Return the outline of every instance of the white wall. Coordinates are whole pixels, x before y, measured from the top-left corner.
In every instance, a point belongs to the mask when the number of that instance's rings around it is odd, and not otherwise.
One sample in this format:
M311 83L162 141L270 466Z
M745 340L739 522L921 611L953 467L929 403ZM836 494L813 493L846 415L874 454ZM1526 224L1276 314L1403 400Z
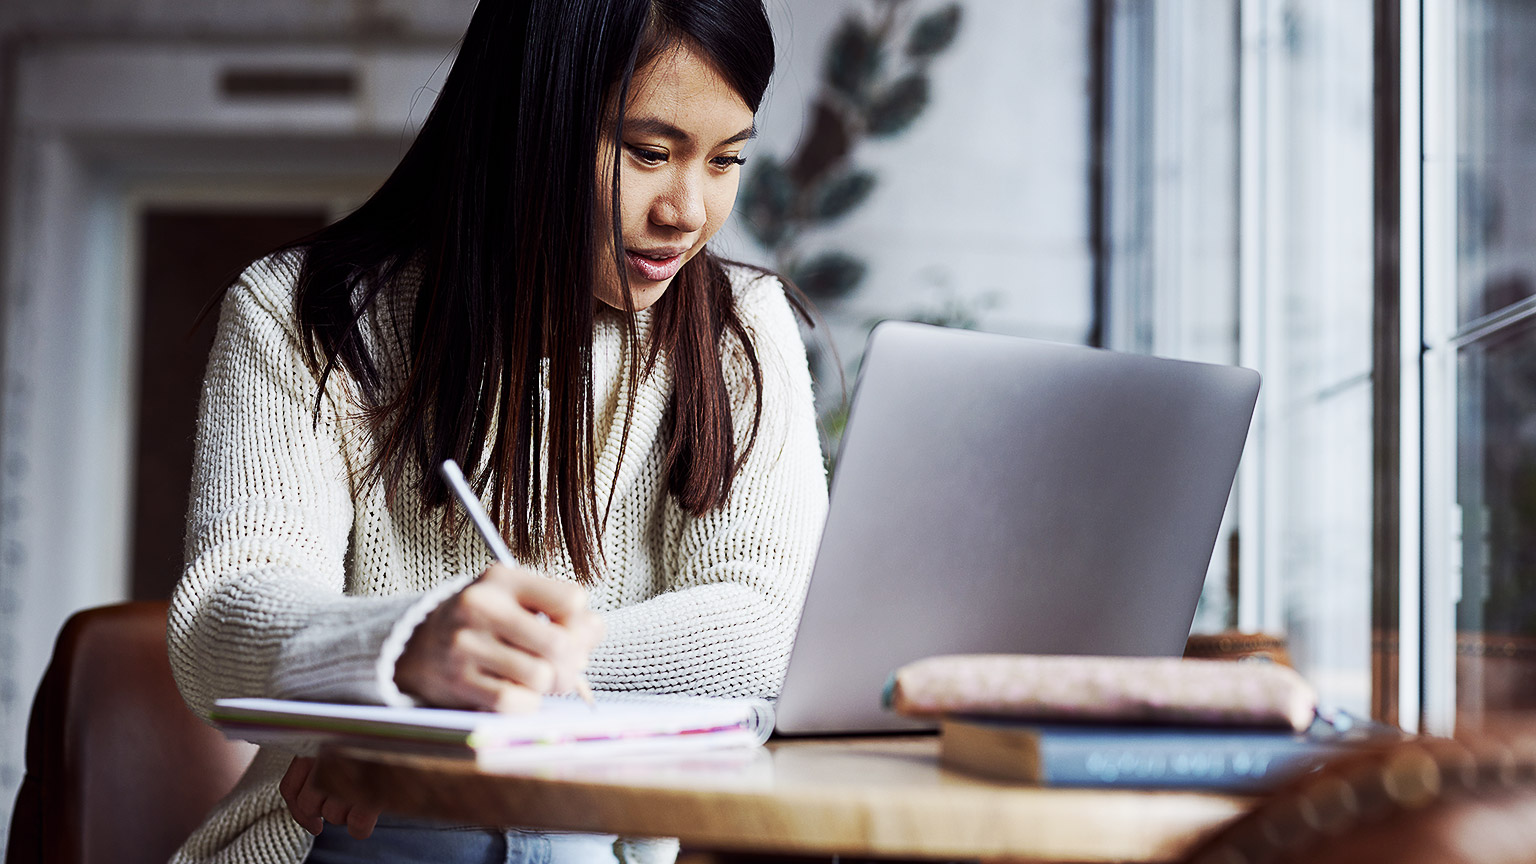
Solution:
M1077 0L965 0L957 41L930 65L931 102L909 130L894 139L865 142L852 161L879 176L872 198L843 221L815 233L806 250L841 249L865 260L870 268L861 286L850 296L821 305L846 361L857 357L870 324L876 319L921 316L956 304L974 313L979 329L1071 342L1084 342L1092 322L1088 236L1088 5ZM867 0L769 0L780 55L775 80L758 120L761 136L747 151L788 158L802 132L805 107L819 89L826 38L844 14L876 8ZM727 226L720 241L726 252L768 264L768 260L735 224ZM940 0L913 0L910 15L939 8Z

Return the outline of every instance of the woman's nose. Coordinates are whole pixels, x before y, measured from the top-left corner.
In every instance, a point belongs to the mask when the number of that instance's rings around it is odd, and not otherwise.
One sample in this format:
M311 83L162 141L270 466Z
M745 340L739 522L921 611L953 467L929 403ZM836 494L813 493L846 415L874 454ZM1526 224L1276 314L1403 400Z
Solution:
M659 225L669 227L684 233L693 233L702 229L706 220L706 210L701 182L688 171L678 171L669 187L654 201L652 209L652 221Z

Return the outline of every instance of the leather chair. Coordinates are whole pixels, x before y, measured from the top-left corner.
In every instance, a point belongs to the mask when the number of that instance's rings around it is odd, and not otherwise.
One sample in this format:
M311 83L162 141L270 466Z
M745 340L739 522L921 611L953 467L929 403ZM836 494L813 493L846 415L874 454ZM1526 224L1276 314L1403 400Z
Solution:
M1252 810L1209 837L1185 859L1185 864L1533 864L1536 860L1536 719L1510 717L1492 727L1449 738L1414 738L1340 757L1262 797Z
M167 608L166 602L133 602L77 612L64 625L34 702L27 731L26 771L13 814L6 864L151 864L163 864L245 770L256 748L230 740L197 718L184 704L171 678L165 639Z

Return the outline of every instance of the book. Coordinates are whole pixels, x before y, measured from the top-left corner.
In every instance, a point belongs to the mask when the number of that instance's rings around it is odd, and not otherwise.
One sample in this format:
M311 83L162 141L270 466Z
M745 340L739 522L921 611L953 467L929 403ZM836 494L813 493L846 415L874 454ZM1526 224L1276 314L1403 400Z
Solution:
M1319 766L1329 758L1389 736L1357 729L1346 732L1319 720L1308 732L1263 728L1042 723L994 717L951 717L940 720L940 761L945 767L991 779L1059 787L1116 787L1162 789L1199 789L1233 792L1259 792Z
M592 707L573 697L546 697L536 713L512 714L418 707L405 708L258 698L221 699L216 702L210 718L230 737L262 744L302 748L323 742L337 742L376 748L471 758L487 769L516 767L550 761L603 758L632 754L679 752L762 745L773 728L772 708L765 700L626 694L600 695Z
M883 694L887 707L903 715L923 718L956 715L981 715L1032 719L1043 722L1151 723L1214 726L1290 727L1303 732L1312 724L1318 702L1313 688L1293 669L1272 662L1192 660L1169 657L1125 657L992 654L934 656L898 668Z

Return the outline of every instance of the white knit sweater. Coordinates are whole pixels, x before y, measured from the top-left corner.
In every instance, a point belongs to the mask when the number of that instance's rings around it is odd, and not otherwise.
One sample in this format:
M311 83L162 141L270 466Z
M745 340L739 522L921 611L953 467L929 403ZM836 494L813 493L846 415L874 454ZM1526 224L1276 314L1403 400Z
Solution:
M367 458L369 439L342 375L328 383L318 426L312 420L318 381L304 362L294 316L294 260L258 261L239 279L224 302L202 396L189 515L185 571L172 602L168 631L172 669L187 703L204 718L218 697L254 696L407 704L393 683L394 664L414 628L434 606L491 562L472 530L450 540L432 519L419 519L418 497L408 485L390 510L380 484L359 493L349 473ZM595 472L599 514L616 473L615 499L601 538L605 564L589 600L607 628L586 675L596 689L727 695L774 696L783 677L827 503L806 358L793 315L778 281L732 270L738 306L763 368L763 410L759 437L723 508L698 519L681 510L668 492L662 469L666 440L661 425L673 382L666 356L639 382L633 405L624 404L630 369L618 315L600 315L593 348ZM276 786L292 755L263 748L242 780L180 851L175 862L299 863L312 838L290 818ZM747 366L732 338L722 340L739 443L752 417ZM574 578L567 558L543 568L551 578ZM633 417L622 463L618 446L626 413ZM639 334L646 339L650 315L641 312Z

